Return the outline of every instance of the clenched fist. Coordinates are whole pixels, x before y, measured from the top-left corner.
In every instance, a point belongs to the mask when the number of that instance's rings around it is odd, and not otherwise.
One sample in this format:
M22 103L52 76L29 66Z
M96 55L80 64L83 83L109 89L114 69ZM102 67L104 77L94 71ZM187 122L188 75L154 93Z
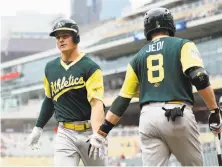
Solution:
M212 110L208 120L209 122L209 127L212 132L216 134L221 132L222 130L222 123L221 116L221 112L219 108Z

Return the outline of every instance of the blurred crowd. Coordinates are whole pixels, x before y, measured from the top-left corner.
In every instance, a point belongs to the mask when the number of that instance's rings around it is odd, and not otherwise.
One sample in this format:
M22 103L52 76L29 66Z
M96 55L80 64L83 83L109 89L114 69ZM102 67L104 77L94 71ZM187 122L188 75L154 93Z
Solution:
M52 131L48 131L44 132L39 144L40 148L40 150L36 152L27 147L27 139L28 133L6 132L2 133L1 136L1 150L2 156L51 156L53 153L53 146L56 132ZM139 131L137 126L124 126L118 125L120 126L115 127L110 133L108 137L109 141L109 155L113 157L117 157L122 155L127 156L133 156L139 153L140 153L138 135L139 137ZM208 138L210 138L207 140L202 138L201 140L204 144L212 140L212 136L207 125L201 125L200 123L199 128L200 134L203 135L209 134ZM116 152L116 148L118 148L119 152Z
M141 156L141 152L139 144L139 140L138 136L139 134L138 127L134 126L118 126L112 130L108 137L109 145L108 149L109 151L109 165L122 166L130 165L131 166L137 166L142 165ZM53 148L55 136L55 132L52 131L48 132L44 132L40 140L39 146L40 150L31 150L27 145L27 139L28 133L2 133L1 138L1 147L0 145L1 153L1 157L16 157L20 158L27 157L49 157L49 158L53 156ZM209 156L213 156L211 152L214 151L214 145L212 145L213 138L213 134L209 130L208 126L199 124L198 128L199 126L200 135L204 153L208 161ZM178 164L174 156L172 156L170 162L172 164Z
M110 21L94 29L88 33L84 34L83 35L83 39L87 39L86 41L88 41L82 46L86 46L90 47L104 43L116 40L117 39L130 36L136 32L138 31L142 31L143 27L143 13L141 13L136 16L132 17L123 18ZM208 17L214 15L221 13L222 13L222 1L220 0L200 0L192 2L188 3L185 3L182 5L171 8L170 10L174 17L175 21L175 22L180 21L184 21L186 22L195 20ZM88 39L92 39L91 41L89 40Z

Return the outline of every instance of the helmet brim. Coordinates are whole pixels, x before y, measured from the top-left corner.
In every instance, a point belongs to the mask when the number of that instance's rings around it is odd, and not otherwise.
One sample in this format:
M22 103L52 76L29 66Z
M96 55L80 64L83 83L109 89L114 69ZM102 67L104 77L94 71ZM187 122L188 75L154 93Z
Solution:
M75 29L63 27L62 28L58 28L54 30L54 31L49 34L49 36L55 37L57 31L64 30L72 31L76 33L77 33L77 30Z

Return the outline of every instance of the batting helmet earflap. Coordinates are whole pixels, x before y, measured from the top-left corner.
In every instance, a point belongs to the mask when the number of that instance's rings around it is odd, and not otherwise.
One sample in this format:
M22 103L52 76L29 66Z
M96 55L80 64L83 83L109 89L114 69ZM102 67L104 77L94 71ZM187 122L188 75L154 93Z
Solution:
M70 19L66 18L61 18L57 20L56 20L53 26L53 29L52 32L48 35L51 36L55 37L56 36L56 32L60 30L68 30L73 32L73 41L76 45L77 44L80 42L79 30L78 26L76 22Z
M147 40L151 40L151 33L155 32L156 31L163 30L167 30L168 31L170 36L174 36L175 34L176 29L174 23L173 17L170 12L167 8L155 8L146 12L144 18L144 34Z

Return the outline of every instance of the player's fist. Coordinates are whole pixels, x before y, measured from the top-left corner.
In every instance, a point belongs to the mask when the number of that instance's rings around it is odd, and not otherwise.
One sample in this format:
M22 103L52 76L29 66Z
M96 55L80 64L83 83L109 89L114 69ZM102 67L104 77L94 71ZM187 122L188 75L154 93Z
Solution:
M100 135L95 133L96 134L91 135L89 140L88 140L90 143L88 150L88 156L91 158L95 160L98 159L104 159L106 158L108 154L107 143L108 143L106 137L104 137Z
M208 120L209 122L209 126L210 130L214 133L220 133L222 130L222 123L221 116L221 112L219 108L215 108L217 109L212 110Z
M31 133L28 138L28 146L30 146L34 151L34 149L38 149L38 142L43 130L42 128L38 127L34 127Z

